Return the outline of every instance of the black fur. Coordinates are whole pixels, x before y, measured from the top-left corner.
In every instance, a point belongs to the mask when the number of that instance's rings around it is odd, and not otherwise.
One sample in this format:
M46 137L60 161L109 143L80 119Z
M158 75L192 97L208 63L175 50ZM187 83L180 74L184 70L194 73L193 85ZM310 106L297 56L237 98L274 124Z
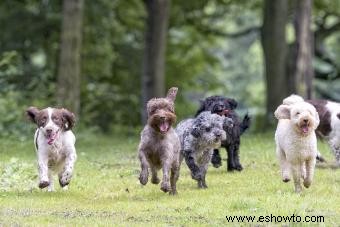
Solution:
M228 98L221 96L211 96L202 101L200 107L197 112L196 116L203 111L209 111L232 118L234 126L232 131L226 131L228 136L229 140L223 141L221 146L227 150L228 159L227 164L228 164L227 168L229 172L235 170L241 171L243 168L240 162L239 157L240 136L250 127L251 121L250 115L246 114L241 123L236 112L234 111L238 103L234 99ZM215 149L212 157L211 161L214 167L218 168L222 165L221 158L220 154L218 149Z

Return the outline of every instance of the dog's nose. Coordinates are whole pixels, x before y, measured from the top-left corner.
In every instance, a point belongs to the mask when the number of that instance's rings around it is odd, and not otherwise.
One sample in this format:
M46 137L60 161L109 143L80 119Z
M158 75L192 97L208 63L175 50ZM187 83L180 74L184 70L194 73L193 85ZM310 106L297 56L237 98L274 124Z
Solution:
M214 134L218 137L221 137L222 135L222 133L221 132L217 132Z
M49 134L53 133L52 132L52 129L46 129L46 133Z
M304 119L304 121L303 119L304 123L308 123L308 119Z

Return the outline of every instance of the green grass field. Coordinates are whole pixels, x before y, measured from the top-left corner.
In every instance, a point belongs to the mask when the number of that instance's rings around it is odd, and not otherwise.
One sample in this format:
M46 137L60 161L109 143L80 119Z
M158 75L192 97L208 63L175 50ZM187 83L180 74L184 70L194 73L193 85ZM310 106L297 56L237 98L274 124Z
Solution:
M160 185L153 185L149 183L145 186L141 186L138 181L139 166L136 149L138 142L138 137L129 138L124 137L77 134L77 144L78 160L76 164L74 177L68 191L61 190L56 180L56 192L48 192L38 189L38 184L35 154L32 141L21 142L14 139L0 139L0 226L16 225L43 226L138 226L142 225L163 226L218 226L225 225L240 226L239 221L228 222L226 216L239 215L270 216L297 215L301 216L303 221L306 216L324 216L324 223L313 223L317 226L340 226L340 170L331 168L327 165L317 168L312 186L299 195L295 194L292 181L286 184L280 180L278 163L275 156L275 148L272 134L249 134L243 137L241 148L241 160L245 169L240 173L227 173L225 161L222 167L216 169L210 166L207 177L208 190L200 190L196 188L196 184L191 178L187 166L183 163L177 187L179 195L173 196L166 195L159 189ZM326 144L319 143L319 148L328 161L332 163L334 159ZM276 225L283 226L284 222L273 223L267 222L244 222L243 225L271 226ZM296 223L288 222L284 225L310 225L310 223ZM223 158L227 156L223 150Z

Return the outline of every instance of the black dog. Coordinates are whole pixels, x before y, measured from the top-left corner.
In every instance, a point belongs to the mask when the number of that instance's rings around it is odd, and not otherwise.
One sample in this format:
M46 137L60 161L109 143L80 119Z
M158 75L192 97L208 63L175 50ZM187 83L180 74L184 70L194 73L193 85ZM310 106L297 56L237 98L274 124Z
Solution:
M204 111L211 111L212 113L216 113L220 115L223 115L232 119L234 125L231 132L226 131L229 135L230 140L222 141L221 146L227 150L228 162L227 160L228 165L227 167L228 171L236 170L241 171L243 168L239 160L239 155L240 137L245 130L249 128L251 120L247 113L244 117L241 123L237 114L234 110L237 106L238 103L233 99L228 98L221 96L211 96L202 101L201 100L201 105L196 114L196 116ZM215 149L212 157L211 162L216 169L222 165L221 158L220 154L218 149Z

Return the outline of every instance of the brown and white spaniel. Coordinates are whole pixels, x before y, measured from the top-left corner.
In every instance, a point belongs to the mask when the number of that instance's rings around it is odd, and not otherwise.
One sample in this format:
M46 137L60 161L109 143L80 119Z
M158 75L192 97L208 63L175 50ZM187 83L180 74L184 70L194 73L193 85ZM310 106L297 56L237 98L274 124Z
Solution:
M73 113L63 108L59 109L50 107L40 110L35 107L30 107L25 111L30 120L37 125L34 137L34 142L36 150L38 162L39 184L39 188L43 188L48 187L48 191L54 191L53 182L53 173L57 173L58 175L60 186L63 188L69 184L71 179L74 166L77 157L76 153L75 144L76 138L71 130L75 123L75 117Z

